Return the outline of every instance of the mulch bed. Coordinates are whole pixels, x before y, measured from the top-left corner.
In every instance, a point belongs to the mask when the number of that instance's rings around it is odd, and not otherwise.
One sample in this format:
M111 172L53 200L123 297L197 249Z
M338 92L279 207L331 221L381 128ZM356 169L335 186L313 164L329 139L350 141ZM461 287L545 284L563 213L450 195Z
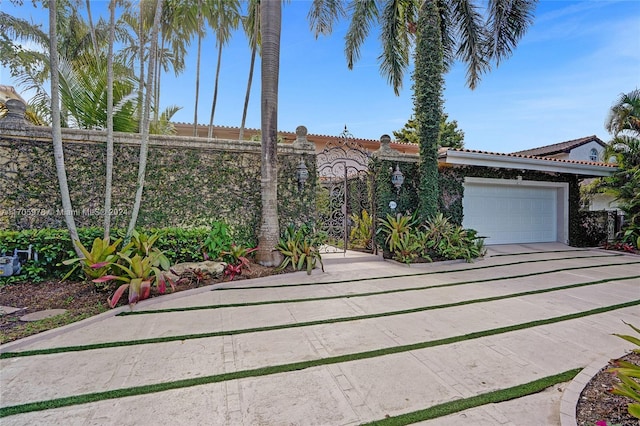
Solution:
M599 421L607 421L607 425L634 426L640 426L640 420L631 416L627 410L627 404L633 401L629 398L612 394L609 390L613 388L614 384L620 383L619 379L613 374L605 371L614 367L613 360L604 366L585 387L579 399L576 411L577 426L593 426ZM633 352L619 359L640 365L640 354Z

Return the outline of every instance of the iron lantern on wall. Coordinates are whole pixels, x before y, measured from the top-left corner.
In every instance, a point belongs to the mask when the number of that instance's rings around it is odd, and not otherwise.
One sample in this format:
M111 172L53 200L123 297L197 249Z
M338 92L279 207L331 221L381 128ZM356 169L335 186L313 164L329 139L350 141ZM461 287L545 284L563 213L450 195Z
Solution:
M397 192L399 192L400 189L404 181L404 177L402 172L400 171L398 163L397 165L396 163L396 167L392 174L391 181Z

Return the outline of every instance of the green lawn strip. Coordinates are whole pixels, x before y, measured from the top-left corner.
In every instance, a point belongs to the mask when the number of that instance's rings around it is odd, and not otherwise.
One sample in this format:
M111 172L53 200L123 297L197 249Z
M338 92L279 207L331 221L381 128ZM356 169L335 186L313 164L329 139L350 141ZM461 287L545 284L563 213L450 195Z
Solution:
M582 259L613 257L623 256L623 254L603 254L605 255L581 256L575 256L553 259L526 260L494 265L488 265L473 267L469 267L462 269L451 269L439 271L418 272L409 274L367 277L345 280L339 280L319 282L295 283L271 285L255 286L229 287L220 287L214 288L210 291L225 291L255 289L282 288L304 286L350 283L368 281L406 277L421 276L469 271L519 265L530 263L536 263L567 260Z
M472 397L450 401L427 408L362 424L361 426L397 426L406 425L437 418L484 405L502 402L534 394L539 392L551 386L571 380L583 369L580 368L567 371L559 374L546 377L527 383L478 395Z
M176 389L225 381L297 371L315 367L378 357L445 345L545 325L561 322L640 305L640 299L620 304L606 306L586 311L492 329L486 330L440 339L343 355L265 367L254 369L161 383L112 390L34 402L0 408L0 418L17 414L63 407L105 400L153 393Z
M540 254L553 253L559 253L582 252L588 252L592 250L586 249L573 249L571 250L564 250L542 251L532 251L528 252L508 253L503 253L493 254L490 256L491 258L496 257L517 256L524 255Z
M482 303L506 299L569 289L636 278L640 278L639 276L612 278L545 289L535 290L485 298L467 300L438 305L434 305L403 310L337 318L296 323L223 331L143 339L100 343L85 345L39 349L16 352L8 352L0 353L0 359L83 351L110 348L179 341L262 332L319 325L363 320L416 313L432 310L442 309L478 303Z
M419 291L439 288L443 288L496 281L523 278L534 276L581 269L587 269L614 266L619 266L618 262L612 264L592 265L586 266L563 268L553 270L523 274L496 277L477 280L464 281L444 284L439 284L417 287L409 287L361 293L353 293L346 295L339 295L294 299L283 299L252 302L246 302L225 304L196 306L175 308L153 309L135 311L121 312L115 316L141 315L191 311L254 306L277 304L308 302L349 298L365 297L379 295L412 291ZM638 264L640 261L624 264Z

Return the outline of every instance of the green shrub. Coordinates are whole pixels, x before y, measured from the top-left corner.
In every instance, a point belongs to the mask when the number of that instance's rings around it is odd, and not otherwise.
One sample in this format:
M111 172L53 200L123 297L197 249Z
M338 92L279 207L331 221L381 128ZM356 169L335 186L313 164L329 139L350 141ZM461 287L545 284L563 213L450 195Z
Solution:
M41 229L43 230L0 231L0 253L12 254L15 248L22 250L30 245L38 254L38 261L32 260L23 264L22 273L16 276L0 278L0 283L4 283L29 280L37 283L45 279L58 279L64 277L73 269L73 265L64 265L63 261L76 257L67 229ZM151 229L150 234L159 234L154 246L164 253L171 264L183 262L198 261L203 260L202 247L211 229L203 227L189 229L175 228ZM95 240L103 237L103 230L96 228L80 228L78 232L81 244L86 247L90 247ZM70 275L70 279L84 279L84 274L78 269ZM112 230L112 238L124 238L125 230Z

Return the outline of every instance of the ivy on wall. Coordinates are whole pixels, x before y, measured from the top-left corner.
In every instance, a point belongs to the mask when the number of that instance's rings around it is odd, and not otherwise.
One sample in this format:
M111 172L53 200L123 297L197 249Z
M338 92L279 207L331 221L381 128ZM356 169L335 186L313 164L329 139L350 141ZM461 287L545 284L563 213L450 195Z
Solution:
M569 186L569 210L568 214L569 230L569 244L573 246L582 246L589 245L590 240L584 237L584 230L579 214L580 203L579 182L578 178L573 175L523 170L490 168L473 166L453 167L440 165L439 169L438 180L440 194L439 199L439 210L455 224L462 224L464 214L462 201L464 193L464 177L471 177L505 179L515 179L520 175L524 180L539 181L567 182ZM413 163L399 163L402 173L406 179L398 193L391 183L391 174L397 162L387 160L373 159L370 163L370 169L375 177L376 218L384 218L387 214L406 213L412 214L418 208L417 187L419 182L417 165ZM393 212L389 207L389 201L395 201L398 207Z
M203 225L216 220L224 220L240 233L254 238L260 215L260 153L252 151L234 152L168 145L150 147L141 211L138 221L138 227L189 227ZM0 185L4 189L0 195L0 229L65 228L64 217L61 213L61 204L51 143L45 141L12 139L4 135L0 140ZM92 142L65 143L65 159L71 196L77 227L101 227L105 179L105 144ZM309 222L315 215L315 154L287 154L278 155L279 212L281 225ZM130 218L130 210L134 200L139 150L135 145L115 144L114 177L112 200L112 227L125 228ZM298 191L296 168L302 156L309 170L309 177L302 191Z

